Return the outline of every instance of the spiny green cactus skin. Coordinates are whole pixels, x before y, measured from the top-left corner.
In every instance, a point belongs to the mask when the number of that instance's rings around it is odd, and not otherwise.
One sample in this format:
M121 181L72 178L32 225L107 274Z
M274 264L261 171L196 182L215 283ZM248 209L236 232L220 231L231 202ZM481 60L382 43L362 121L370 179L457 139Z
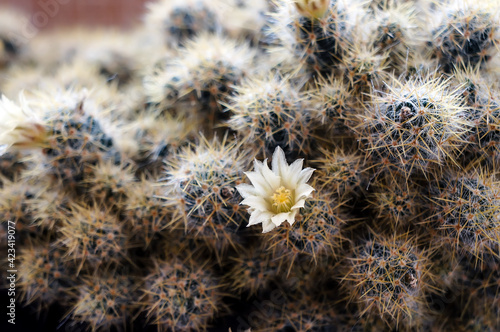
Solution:
M20 231L36 231L36 228L32 227L32 221L33 221L31 212L29 208L30 202L38 192L36 187L32 184L25 183L18 181L13 182L5 180L3 183L3 187L0 188L0 214L2 226L7 227L7 221L11 221L17 223L17 229Z
M146 77L145 81L146 93L152 102L160 103L166 107L174 107L175 103L183 102L188 104L193 103L198 104L200 113L220 117L224 115L220 112L222 106L233 93L233 87L239 84L251 71L255 51L246 43L241 43L216 34L202 34L194 39L187 41L185 47L181 48L179 56L165 61L163 68L158 69L151 75Z
M317 163L318 181L320 187L330 188L337 197L342 201L354 197L359 196L363 194L368 183L367 172L363 156L352 152L346 152L340 148L333 151L326 149L320 149L320 157L315 162L315 166Z
M383 80L384 82L387 76L385 72L387 64L388 54L383 52L379 52L378 49L364 45L353 47L351 47L342 61L342 66L344 73L345 79L348 83L349 88L353 90L353 94L363 97L364 93L369 93L373 87L379 87Z
M91 201L93 200L101 202L109 208L116 208L120 205L124 204L127 199L128 191L134 182L135 178L135 171L133 165L127 164L116 164L115 162L107 160L109 161L101 161L97 164L89 168L88 175L82 183L87 186L86 191L88 195L88 199Z
M138 151L131 157L137 164L141 172L152 173L156 175L162 172L163 160L168 157L181 147L187 144L190 138L195 137L195 130L197 130L200 121L188 116L178 115L174 116L168 113L164 114L150 114L146 111L142 111L139 115L136 120L137 127L132 129L135 140L138 142Z
M130 233L141 243L147 248L151 243L159 234L167 229L172 220L173 208L166 205L161 197L162 188L152 181L144 180L139 183L134 183L134 190L129 195L123 213L123 218L127 221L128 225L131 229Z
M70 213L64 221L59 231L63 235L59 240L58 245L66 249L66 256L75 261L80 270L84 263L88 264L93 268L102 268L110 264L114 265L119 264L127 257L127 251L129 243L129 235L124 232L124 227L117 218L111 211L103 209L98 206L92 207L73 205L71 208Z
M255 245L250 248L244 254L228 258L232 263L232 267L226 272L225 277L229 285L228 289L241 294L248 292L249 296L253 296L266 289L278 275L279 269L279 262L275 260L266 246L262 244L260 245Z
M350 39L350 32L348 27L347 10L341 6L337 5L336 1L331 1L329 9L323 17L319 18L311 18L294 12L294 4L289 1L281 1L276 1L277 13L272 16L269 31L269 38L272 42L285 48L287 52L292 52L297 58L299 62L304 63L313 71L326 74L340 62L344 55L344 51Z
M416 224L425 219L425 202L423 198L422 189L413 184L407 184L404 178L387 175L376 180L372 185L372 190L369 196L369 205L377 214L377 219L393 228L403 227L407 227L412 224Z
M62 225L63 221L67 216L71 199L69 193L59 186L51 188L43 187L41 194L35 196L31 201L30 207L32 218L32 223L42 230L46 230L52 232Z
M371 36L370 40L373 47L381 52L387 52L389 59L393 67L397 70L401 64L405 64L408 57L412 57L416 47L418 46L419 33L416 9L411 3L401 3L391 0L382 0L379 7L373 9L373 18L375 22L374 32Z
M467 109L467 117L472 125L471 131L466 136L467 145L464 150L464 159L465 163L473 163L478 159L492 166L500 161L500 109L499 96L495 89L490 88L487 83L477 70L470 70L460 71L456 71L455 78L457 84L461 84L462 94L464 95Z
M287 262L285 266L292 265L299 255L306 256L316 264L327 257L335 254L335 253L341 245L343 240L340 229L347 221L346 215L342 211L340 206L343 204L335 199L333 193L323 190L320 194L316 194L306 202L304 207L299 216L296 217L296 225L282 227L276 232L274 232L266 242L272 243L271 246L275 252L274 257L280 257ZM314 269L313 265L310 269Z
M330 77L326 79L319 77L314 84L315 88L310 91L307 97L309 99L312 106L310 110L311 116L313 120L319 122L326 127L327 131L333 135L344 135L351 134L349 128L349 124L353 119L355 114L354 97L348 85L341 80Z

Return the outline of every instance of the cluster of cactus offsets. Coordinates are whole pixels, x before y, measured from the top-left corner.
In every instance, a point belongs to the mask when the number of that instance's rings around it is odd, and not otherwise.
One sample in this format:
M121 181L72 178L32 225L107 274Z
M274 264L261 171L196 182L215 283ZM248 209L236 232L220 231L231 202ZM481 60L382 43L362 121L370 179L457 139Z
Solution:
M82 28L39 32L33 39L22 38L19 12L0 10L0 249L7 253L9 224L15 223L17 283L18 311L36 315L37 330L126 331L434 331L467 330L500 331L500 71L500 1L486 0L152 0L140 24L129 32ZM33 330L29 322L18 321L22 330ZM2 274L0 288L8 286ZM56 315L56 322L43 320Z

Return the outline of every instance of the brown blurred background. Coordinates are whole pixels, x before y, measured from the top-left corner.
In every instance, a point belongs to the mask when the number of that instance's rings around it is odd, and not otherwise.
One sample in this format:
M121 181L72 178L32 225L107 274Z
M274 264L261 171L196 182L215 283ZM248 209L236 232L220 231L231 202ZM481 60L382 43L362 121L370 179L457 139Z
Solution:
M77 24L83 24L93 26L113 26L130 27L139 22L144 9L144 4L151 0L0 0L0 5L9 5L23 10L28 13L36 27L40 29L45 29L62 26L69 26Z

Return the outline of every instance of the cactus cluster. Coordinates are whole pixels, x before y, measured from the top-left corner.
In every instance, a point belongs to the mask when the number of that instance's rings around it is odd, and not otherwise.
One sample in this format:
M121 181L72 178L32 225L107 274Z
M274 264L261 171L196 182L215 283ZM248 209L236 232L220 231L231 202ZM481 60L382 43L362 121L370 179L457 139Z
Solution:
M30 41L15 37L22 25L17 12L0 10L0 249L7 254L9 226L15 222L18 312L36 315L37 330L144 331L499 331L500 257L500 83L498 58L500 5L494 0L154 0L146 5L142 23L130 31L74 29L42 31ZM32 330L30 322L18 321L21 330ZM8 287L3 268L0 288Z

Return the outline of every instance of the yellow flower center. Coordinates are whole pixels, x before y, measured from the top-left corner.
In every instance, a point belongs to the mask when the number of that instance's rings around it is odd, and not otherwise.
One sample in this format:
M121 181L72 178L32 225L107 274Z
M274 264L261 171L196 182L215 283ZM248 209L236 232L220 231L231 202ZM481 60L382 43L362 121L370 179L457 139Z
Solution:
M282 186L276 190L272 197L273 202L273 206L275 209L276 213L290 212L292 205L293 207L293 197L291 191Z

